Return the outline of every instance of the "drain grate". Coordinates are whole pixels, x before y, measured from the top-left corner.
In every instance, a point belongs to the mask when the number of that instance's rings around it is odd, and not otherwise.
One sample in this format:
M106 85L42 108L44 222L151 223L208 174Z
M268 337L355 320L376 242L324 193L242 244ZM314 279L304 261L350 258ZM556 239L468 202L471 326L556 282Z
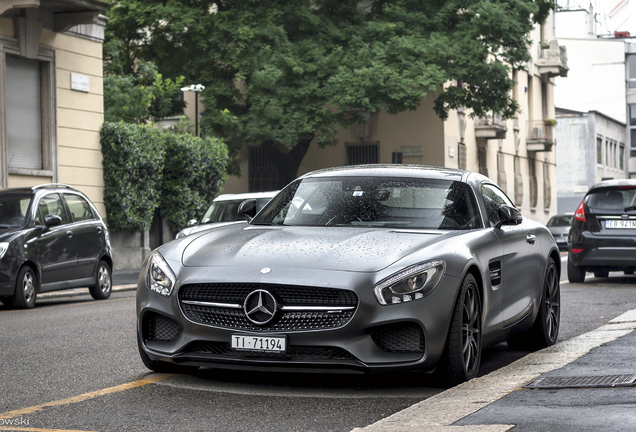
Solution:
M636 386L636 374L622 375L593 376L573 377L541 377L524 386L524 388L537 389L552 389L575 388L594 388L615 387Z

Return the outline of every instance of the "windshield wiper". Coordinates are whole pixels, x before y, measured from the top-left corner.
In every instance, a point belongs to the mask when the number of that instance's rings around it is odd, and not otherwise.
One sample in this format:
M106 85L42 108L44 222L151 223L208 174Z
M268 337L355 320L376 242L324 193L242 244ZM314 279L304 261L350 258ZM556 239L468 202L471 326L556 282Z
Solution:
M624 211L627 211L636 210L636 205L632 206L631 206L624 208Z

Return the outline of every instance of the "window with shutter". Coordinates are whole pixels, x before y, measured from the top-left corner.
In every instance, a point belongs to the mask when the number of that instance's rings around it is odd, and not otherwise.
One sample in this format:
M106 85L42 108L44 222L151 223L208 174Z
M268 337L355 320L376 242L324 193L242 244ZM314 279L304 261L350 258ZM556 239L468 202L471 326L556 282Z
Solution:
M40 66L38 61L10 56L6 56L6 63L5 100L6 106L7 158L8 166L12 168L42 169L42 116Z

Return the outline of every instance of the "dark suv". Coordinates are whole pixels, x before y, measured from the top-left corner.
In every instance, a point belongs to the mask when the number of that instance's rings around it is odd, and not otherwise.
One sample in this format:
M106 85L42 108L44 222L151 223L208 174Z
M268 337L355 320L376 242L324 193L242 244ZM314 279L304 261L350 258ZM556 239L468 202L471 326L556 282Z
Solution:
M98 211L85 195L67 185L47 184L30 188L0 189L0 300L17 308L32 308L36 304L36 293L88 286L93 299L107 299L111 294L113 262L108 230Z
M586 272L593 272L596 277L607 277L610 271L622 271L626 274L632 274L636 269L636 179L610 180L598 183L591 187L576 211L569 237L568 272L568 278L570 282L584 282Z

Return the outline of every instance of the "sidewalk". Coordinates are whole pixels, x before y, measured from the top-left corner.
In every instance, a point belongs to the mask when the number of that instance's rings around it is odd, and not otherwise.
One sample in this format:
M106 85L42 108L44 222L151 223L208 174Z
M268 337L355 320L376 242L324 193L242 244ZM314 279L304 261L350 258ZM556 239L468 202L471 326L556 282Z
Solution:
M445 391L366 427L354 429L355 432L433 431L438 432L470 431L475 432L532 431L617 431L636 430L636 386L632 384L611 387L611 383L618 379L628 383L636 378L636 311L632 310L614 319L598 329L528 355L509 365L489 374ZM546 388L528 389L523 386L533 382L540 386L555 384L577 386L572 388ZM568 379L557 381L556 377Z
M112 290L113 292L128 291L136 290L139 270L121 270L113 272L112 277L112 281L113 285ZM42 299L73 296L90 295L87 287L67 290L57 291L39 294L37 296L38 299Z

